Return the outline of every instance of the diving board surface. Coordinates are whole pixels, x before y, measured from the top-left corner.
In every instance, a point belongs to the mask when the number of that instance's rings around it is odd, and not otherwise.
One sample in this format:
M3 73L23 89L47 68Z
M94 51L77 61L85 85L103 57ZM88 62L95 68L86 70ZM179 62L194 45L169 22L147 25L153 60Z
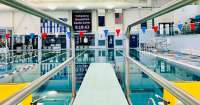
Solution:
M111 64L107 63L91 63L86 74L75 99L73 105L128 105L128 103L125 96L123 92L116 76L113 68Z

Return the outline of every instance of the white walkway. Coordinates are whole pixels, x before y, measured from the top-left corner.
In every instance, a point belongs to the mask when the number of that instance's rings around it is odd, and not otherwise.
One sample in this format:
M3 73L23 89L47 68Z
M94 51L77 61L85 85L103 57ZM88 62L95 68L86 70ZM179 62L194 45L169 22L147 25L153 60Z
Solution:
M107 63L92 63L89 68L85 76L81 86L74 101L73 105L128 105L128 103L123 92L116 76L113 68L112 65L111 65Z

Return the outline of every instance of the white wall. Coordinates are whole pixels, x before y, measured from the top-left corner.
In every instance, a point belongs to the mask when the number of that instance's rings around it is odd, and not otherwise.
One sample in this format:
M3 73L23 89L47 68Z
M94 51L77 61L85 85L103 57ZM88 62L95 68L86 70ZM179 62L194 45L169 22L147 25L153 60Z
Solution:
M187 49L193 49L200 50L200 41L199 43L200 39L200 35L198 34L196 35L185 35L177 36L167 37L167 41L168 40L170 45L167 47L171 50L180 51L183 51Z
M141 18L145 16L151 12L152 12L152 9L148 8L135 8L131 9L128 9L123 11L124 13L123 12L124 16L124 19L123 30L126 30L127 26ZM135 30L139 30L140 29L140 25L136 25L138 26L134 27ZM148 21L148 26L151 26L151 21Z
M3 12L1 10L0 17L1 17L0 24L1 22L0 26L11 27L14 25L14 29L16 34L24 34L28 32L32 32L39 33L40 31L40 18L21 12L18 11L13 13L11 11L7 11ZM114 14L115 10L106 10L105 16L105 20L106 26L104 27L108 27L114 33L116 28L121 28L123 34L126 30L127 26L140 18L146 15L155 10L156 10L156 8L150 9L152 8L133 8L131 9L127 9L123 10L124 19L122 25L116 25L114 22ZM175 21L177 24L179 20L180 21L184 21L191 17L193 17L198 14L200 14L200 6L196 6L192 5L194 6L187 6L183 8L177 10L173 12L167 14L155 19L155 22L171 22ZM68 24L72 24L72 19L71 14L72 16L72 11L70 10L65 10L61 11L45 11L47 12L51 15L52 15L58 18L63 17L69 18L68 19ZM98 14L97 10L92 10L92 32L96 34L99 33L99 34L102 33L103 28L98 27ZM151 25L151 21L148 21L148 26L150 29ZM140 25L138 25L135 30L140 30Z
M159 17L155 19L157 23L160 22L174 22L175 24L175 25L179 23L189 22L190 18L194 18L196 15L200 15L200 5L188 5L186 6L181 8L169 13Z
M12 16L13 16L12 12L5 12L1 11L0 14L0 26L5 27L12 27Z
M34 16L23 12L17 11L12 12L10 11L5 11L0 13L1 20L0 21L1 25L0 26L7 27L14 27L14 30L16 34L24 34L28 32L32 32L39 33L40 31L40 18ZM64 18L64 17L68 19L67 23L71 25L72 25L72 11L70 10L67 10L63 11L44 11L46 12L51 15L52 15L57 18ZM107 27L113 32L115 32L115 27L116 29L114 22L114 10L108 10L106 13L106 18L105 16L106 23L105 21L106 25L105 27ZM92 10L92 33L98 33L98 17L97 10ZM101 28L100 32L102 30Z
M13 27L14 29L14 34L26 34L30 32L32 32L39 33L40 31L40 19L37 17L30 15L26 13L17 11L13 12L12 11L8 11L2 12L1 10L0 15L1 19L0 20L0 26L5 27Z
M20 12L15 12L14 15L13 20L14 18L14 33L17 34L24 34L22 35L28 34L32 32L37 33L35 34L39 34L40 32L40 18L39 18L35 16Z

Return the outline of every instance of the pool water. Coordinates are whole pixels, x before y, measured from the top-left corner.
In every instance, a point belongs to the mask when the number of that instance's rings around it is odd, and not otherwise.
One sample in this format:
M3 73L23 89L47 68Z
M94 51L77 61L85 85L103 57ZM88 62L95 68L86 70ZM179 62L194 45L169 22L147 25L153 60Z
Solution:
M6 60L7 65L5 65L6 69L1 66L0 69L0 74L8 74L14 71L18 71L22 70L21 73L16 73L15 75L6 77L0 78L0 83L14 83L31 82L36 79L43 75L60 64L64 61L68 59L70 55L69 52L63 51L59 52L42 52L35 54L31 54L24 58L16 57L14 61L12 57ZM71 67L67 66L63 69L38 89L33 92L33 101L38 99L37 103L43 103L43 105L68 105L71 99L72 93L72 88ZM111 63L114 68L119 81L123 90L125 91L125 59L121 53L123 53L123 49L114 50L98 49L92 49L87 51L81 56L76 59L76 78L77 92L79 88L90 64L91 63L98 62ZM175 64L153 56L147 55L141 53L136 50L130 49L130 56L143 64L152 70L165 78L170 81L199 81L200 79L199 74L194 73L190 70ZM163 88L153 80L145 74L139 70L134 64L130 64L130 71L129 75L130 81L130 96L131 100L134 105L146 105L149 98L153 98L157 102L161 101L154 96L158 95L163 97ZM83 52L83 50L76 50L76 56ZM23 67L27 67L27 70L23 71ZM29 65L31 67L28 69Z
M178 82L191 81L200 81L200 77L199 74L192 72L193 71L180 65L174 64L176 63L169 62L160 58L145 54L133 49L131 50L130 51L130 56L144 65L160 75L166 79L170 81ZM139 68L132 64L131 65L130 70L131 70L129 75L130 79L130 88L131 92L130 97L134 105L146 105L149 98L153 98L154 99L156 103L160 101L154 96L156 95L163 96L163 89L161 86L151 79L145 74L137 69Z
M28 58L21 58L19 57L13 60L13 58L9 58L4 62L8 63L4 66L7 68L2 68L0 76L0 83L29 83L37 79L51 70L66 60L70 57L70 53L65 51L57 52L52 52L54 51L49 52L45 51L46 52L38 52L38 55L34 56L30 54ZM33 103L36 99L37 103L41 103L44 105L69 105L71 98L72 83L71 82L71 68L70 66L66 66L58 73L54 76L46 83L32 93L33 101ZM50 92L54 92L53 94Z
M129 52L132 53L131 56L133 58L137 60L141 63L143 64L155 72L162 76L166 79L170 81L200 81L200 74L192 72L195 70L189 69L181 65L176 64L172 62L167 61L161 58L156 57L142 53L140 53L134 50L134 51ZM134 53L136 54L133 54Z

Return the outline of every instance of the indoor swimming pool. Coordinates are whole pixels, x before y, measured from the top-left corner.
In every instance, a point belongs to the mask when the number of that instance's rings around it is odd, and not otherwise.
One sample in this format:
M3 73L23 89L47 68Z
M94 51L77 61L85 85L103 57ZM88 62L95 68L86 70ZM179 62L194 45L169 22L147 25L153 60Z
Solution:
M24 84L29 83L35 80L59 65L70 57L70 52L66 51L57 52L43 51L39 57L39 53L30 55L27 58L33 57L27 61L26 58L21 58L20 62L13 64L12 61L12 56L8 61L7 65L9 65L10 71L9 70L2 72L0 80L1 84L10 83ZM76 69L76 86L77 92L81 84L89 66L92 63L111 63L113 66L117 76L122 88L125 93L125 59L123 49L94 49L82 50L78 49L80 50L76 50L76 57L75 61ZM43 105L69 105L71 100L72 94L72 72L71 66L65 66L60 72L39 88L32 92L33 102L38 103L43 103ZM157 57L152 56L144 53L140 53L139 51L135 50L130 50L131 57L135 59L152 70L166 79L170 81L177 82L199 81L200 79L199 74L193 73L192 71L180 66ZM157 102L163 101L155 96L164 97L164 88L155 81L150 78L144 73L134 64L130 64L130 70L129 74L130 84L129 86L130 90L130 99L134 105L146 105L151 97ZM25 55L30 53L25 52ZM18 55L20 56L24 54Z
M5 65L4 65L0 67L1 68L0 81L1 85L8 84L13 84L24 85L25 83L25 86L37 79L51 70L66 60L70 57L70 51L38 51L40 50L32 52L26 51L21 52L18 54L14 53L15 56L9 56L5 61ZM69 66L67 66L63 68L63 70L56 75L47 82L47 83L36 90L32 92L33 102L36 100L46 104L44 105L55 105L57 102L57 105L68 105L70 101L71 93L71 71ZM4 57L2 53L2 58Z
M152 55L145 53L140 52L136 50L134 50L130 52L132 57L134 58L146 66L151 69L155 72L161 75L167 79L167 80L172 81L199 81L200 79L200 74L196 72L192 72L196 70L193 70L193 68L189 68L184 65L176 64L175 62L169 61L159 57L156 57ZM185 58L183 55L182 58ZM188 61L189 63L189 60Z
M130 52L131 57L135 59L144 65L149 68L156 73L160 75L166 79L172 82L182 83L187 82L199 82L200 80L200 74L193 72L192 68L186 67L185 67L182 65L176 64L173 62L171 62L161 58L135 50L131 49ZM133 64L129 67L131 68L130 71L129 78L130 76L130 88L131 92L130 96L133 104L140 105L146 105L150 97L151 98L152 98L157 102L161 101L155 96L158 95L162 97L164 96L164 89L155 81L150 78L144 73L139 70L140 69ZM200 86L197 86L193 88L197 88Z

